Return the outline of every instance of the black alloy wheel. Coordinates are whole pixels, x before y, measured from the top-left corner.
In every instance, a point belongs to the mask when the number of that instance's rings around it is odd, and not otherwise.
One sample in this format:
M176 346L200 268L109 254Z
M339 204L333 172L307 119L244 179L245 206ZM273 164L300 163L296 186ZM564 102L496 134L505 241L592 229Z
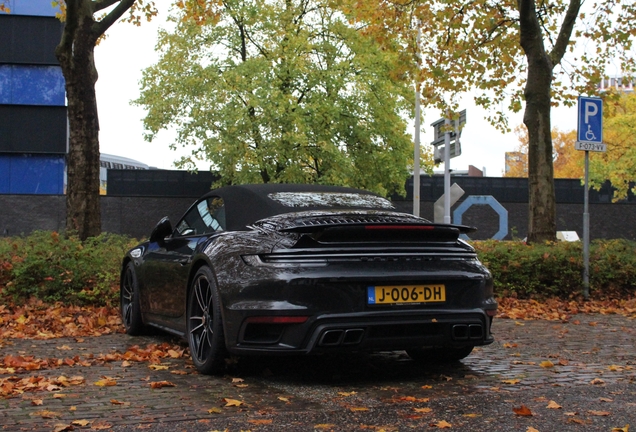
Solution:
M127 334L132 335L138 335L142 334L145 328L142 318L139 296L139 288L133 262L128 262L122 275L120 287L120 307L122 319Z
M431 347L406 350L407 354L414 360L423 363L450 363L460 361L469 355L472 351L474 347L472 346L468 346L464 347Z
M224 371L226 352L222 327L221 310L218 292L212 272L209 268L204 266L199 269L193 279L188 296L187 319L187 338L193 362L198 371L203 374L217 374Z

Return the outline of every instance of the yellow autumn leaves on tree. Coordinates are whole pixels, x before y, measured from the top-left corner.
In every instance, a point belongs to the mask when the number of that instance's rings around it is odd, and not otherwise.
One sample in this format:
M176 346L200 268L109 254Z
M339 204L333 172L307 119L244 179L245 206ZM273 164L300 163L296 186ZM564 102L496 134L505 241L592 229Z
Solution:
M599 188L606 180L610 181L615 190L613 201L617 201L626 198L628 191L634 192L634 181L636 181L636 92L625 94L609 94L604 103L604 115L603 142L607 144L607 152L598 155L590 160L590 176L592 187Z
M584 152L575 149L576 135L576 131L571 131L567 132L561 131L557 128L553 128L552 133L554 178L583 178L584 172ZM514 151L507 159L505 177L528 177L528 136L526 126L520 125L514 130L520 142Z
M604 98L603 142L607 145L607 151L602 153L590 152L590 166L589 170L590 184L593 188L598 189L609 179L614 189L613 202L627 198L628 190L634 192L633 184L636 179L636 93L620 94L609 92ZM557 128L552 128L554 178L584 178L584 152L575 149L576 138L576 131L562 131ZM515 129L519 142L514 152L510 153L507 159L505 177L528 177L528 135L525 126L519 126Z

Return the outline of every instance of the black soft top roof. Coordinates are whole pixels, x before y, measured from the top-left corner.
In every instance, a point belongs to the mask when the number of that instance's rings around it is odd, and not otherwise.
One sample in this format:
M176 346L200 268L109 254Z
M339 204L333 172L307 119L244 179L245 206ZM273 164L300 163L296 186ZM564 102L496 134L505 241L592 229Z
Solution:
M285 213L326 209L334 210L334 207L321 206L305 207L300 208L287 206L270 198L269 194L280 192L307 192L312 193L323 192L360 194L378 196L370 192L358 189L346 187L318 185L286 184L254 184L250 185L235 185L218 188L204 195L203 199L216 196L223 198L226 214L227 230L244 230L248 226L261 219L275 215ZM356 208L354 205L346 208Z

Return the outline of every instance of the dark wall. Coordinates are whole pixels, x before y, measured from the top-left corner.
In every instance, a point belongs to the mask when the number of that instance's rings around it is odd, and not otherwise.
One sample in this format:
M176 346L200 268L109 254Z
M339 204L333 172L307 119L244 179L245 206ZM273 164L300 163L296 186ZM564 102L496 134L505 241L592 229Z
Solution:
M0 233L5 236L8 235L18 235L22 233L29 233L35 230L54 230L58 231L64 226L65 216L65 196L59 195L0 195Z
M590 239L601 239L620 238L636 240L636 225L632 221L636 220L636 205L627 205L603 203L590 203ZM499 217L489 206L481 205L473 205L463 215L461 224L478 227L478 231L470 235L470 239L481 240L491 238L499 229ZM558 203L556 207L557 213L557 231L576 231L579 237L583 239L583 204ZM528 224L528 205L524 203L501 203L508 213L508 234L505 239L522 239L527 236ZM433 221L433 202L422 202L420 208L420 216ZM412 213L412 201L394 201L399 210ZM455 209L461 202L460 200L450 211Z
M162 217L168 216L174 224L185 212L193 200L189 198L165 197L111 197L103 196L101 201L102 231L107 232L125 234L138 238L148 237L154 226ZM0 195L0 236L27 234L35 230L45 230L62 231L65 226L66 209L65 196L61 195Z
M67 107L63 106L6 105L0 105L0 152L27 153L65 154L67 137Z
M156 223L164 216L169 216L174 225L194 200L208 191L215 178L209 171L193 174L183 171L153 170L108 170L108 196L102 197L102 231L131 235L136 238L147 237ZM0 234L6 231L11 235L30 232L37 229L60 230L64 228L65 196L0 195ZM522 239L526 237L528 224L527 179L456 177L451 180L464 189L465 193L453 207L451 213L467 196L492 195L508 212L508 234L505 239ZM613 191L607 183L600 191L590 191L590 238L623 238L636 240L636 199L631 193L622 203L610 203ZM583 187L580 180L556 179L555 184L557 203L557 231L576 231L579 237L583 238ZM490 238L499 231L499 216L487 205L473 205L463 214L462 224L478 227L478 232L471 234L471 238L477 240ZM421 187L420 216L433 221L434 203L443 193L443 177L421 177ZM398 209L408 213L412 213L412 178L406 186L407 193L405 197L394 196L392 200Z
M105 196L101 198L102 214L102 229L106 232L126 234L138 238L147 237L156 223L164 216L168 216L174 224L194 201L192 197L121 197ZM0 195L0 235L17 235L35 230L63 230L65 222L65 196L57 195ZM600 203L591 203L590 208L590 239L623 238L636 240L636 225L632 221L636 220L636 205ZM491 238L499 229L499 220L497 215L489 206L472 206L463 216L463 224L477 226L478 231L470 235L475 240ZM582 239L583 204L558 203L557 208L557 231L575 231ZM502 203L508 212L509 222L509 234L506 239L527 237L527 203ZM433 202L422 202L420 209L421 216L433 220ZM412 200L393 200L398 209L410 213L412 209Z
M456 183L463 189L465 193L462 199L470 195L491 195L501 203L528 203L528 178L470 177L459 176L451 178L451 183ZM580 179L554 179L556 203L560 204L571 203L583 203L584 197L584 189ZM420 201L435 202L444 192L443 176L422 176L420 180ZM606 182L600 190L589 190L590 203L610 203L613 195L613 190L609 182ZM413 181L411 177L406 184L406 197L400 199L412 200ZM627 200L621 204L636 203L636 197L630 193Z
M63 25L56 17L26 16L10 14L0 14L0 63L15 64L57 65L59 63L55 55L55 49L61 38Z
M186 197L197 198L210 191L212 183L219 178L212 173L203 171L196 173L180 170L159 170L155 169L145 170L115 169L107 169L107 190L109 196L137 196Z
M173 197L107 197L101 197L102 230L106 232L126 234L139 239L145 237L149 237L152 230L159 220L165 216L169 217L173 225L177 222L193 202L193 198Z

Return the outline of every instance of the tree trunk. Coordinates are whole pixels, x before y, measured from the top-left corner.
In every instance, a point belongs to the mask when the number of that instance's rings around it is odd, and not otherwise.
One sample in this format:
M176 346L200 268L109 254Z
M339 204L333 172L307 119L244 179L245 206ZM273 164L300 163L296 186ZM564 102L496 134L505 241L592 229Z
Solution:
M529 199L529 215L528 242L556 241L556 212L553 168L553 148L551 136L551 107L550 86L552 75L552 68L545 63L545 59L529 59L529 68L528 79L525 90L526 106L524 114L524 123L528 130L529 140L528 157Z
M529 223L527 241L531 242L556 241L556 214L555 195L553 175L553 163L550 113L551 115L551 87L553 64L552 60L545 50L543 43L541 31L537 18L534 0L519 0L520 24L520 41L526 55L528 63L528 76L525 89L526 108L524 114L524 123L528 130L529 143L528 152L529 200Z
M98 134L99 128L95 89L97 74L94 62L94 50L96 38L91 29L92 23L92 12L89 8L85 13L78 13L79 18L74 22L67 21L61 41L56 50L56 55L61 65L65 79L68 104L69 142L67 159L66 218L66 230L76 232L81 239L99 235L101 231L101 220L99 186L100 155Z
M65 25L60 42L56 49L56 56L60 63L65 80L68 105L69 135L69 144L67 160L67 175L66 204L67 210L66 229L77 233L81 240L101 234L101 219L99 185L100 155L99 146L99 125L96 101L95 86L98 76L94 61L94 49L98 38L139 0L65 0L66 6ZM141 1L137 4L147 17L155 15L154 3ZM99 21L94 20L93 15L110 8L109 12L102 15Z

